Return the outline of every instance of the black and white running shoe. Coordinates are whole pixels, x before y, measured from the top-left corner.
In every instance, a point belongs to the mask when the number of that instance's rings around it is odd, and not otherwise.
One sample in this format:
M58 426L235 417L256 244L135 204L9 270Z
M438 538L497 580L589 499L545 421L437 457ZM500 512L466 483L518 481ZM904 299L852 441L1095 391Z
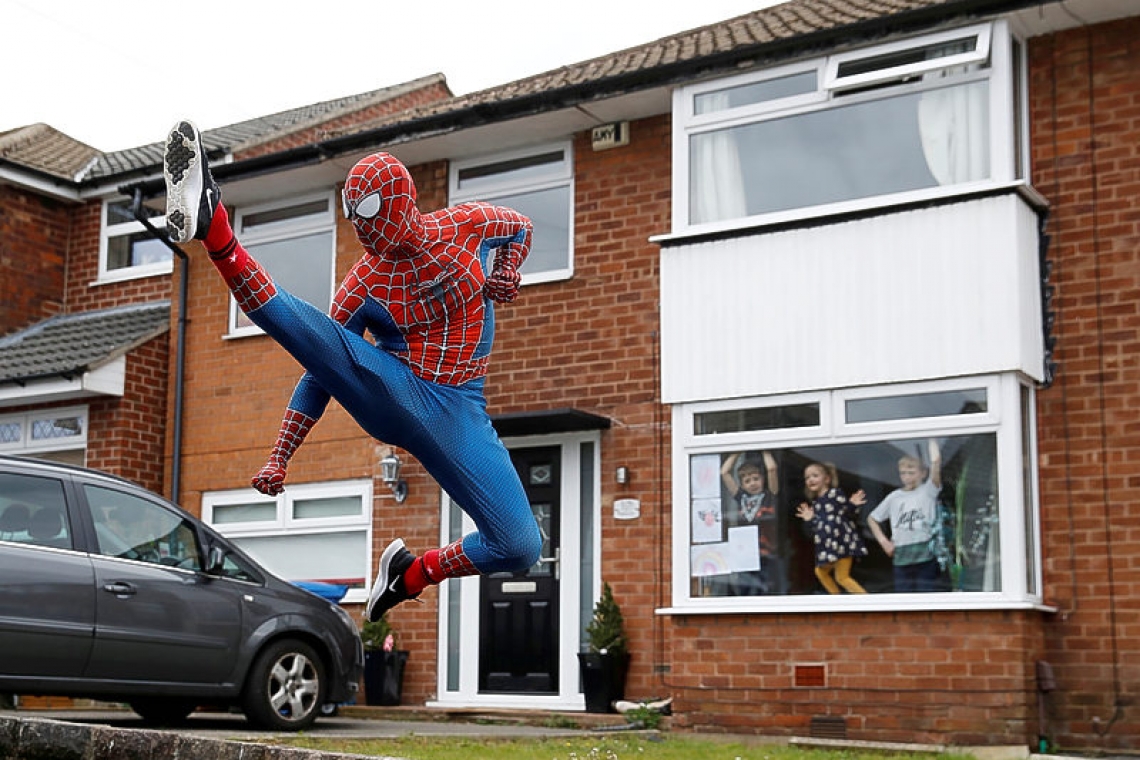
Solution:
M204 239L210 227L214 212L221 199L221 193L209 170L201 135L195 125L189 121L182 120L170 131L164 151L164 172L167 194L166 226L171 240L176 243L185 243L192 239Z
M419 594L411 595L407 593L404 581L404 575L417 558L406 548L403 539L395 539L386 548L381 556L379 570L371 591L365 613L367 620L372 621L379 620L387 611L403 601L417 598Z

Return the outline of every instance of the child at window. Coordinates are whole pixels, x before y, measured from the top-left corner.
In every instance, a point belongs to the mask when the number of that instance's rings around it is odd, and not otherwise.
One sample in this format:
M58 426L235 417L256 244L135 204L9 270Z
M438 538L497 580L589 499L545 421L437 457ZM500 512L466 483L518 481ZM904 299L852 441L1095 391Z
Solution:
M786 561L780 550L780 521L776 501L779 486L777 465L771 453L765 450L762 454L764 468L756 460L746 458L739 452L728 455L721 468L722 482L736 504L729 512L727 523L732 527L757 526L760 562L760 571L735 573L734 584L737 593L743 595L786 593Z
M937 515L937 500L941 485L941 454L937 442L933 439L928 442L930 465L929 472L919 458L914 456L904 456L897 461L901 487L891 492L869 515L868 524L872 533L886 554L892 558L895 593L938 591L941 572L934 550L933 541ZM884 521L890 523L892 536L888 539L881 525Z
M839 594L841 587L850 593L866 593L865 589L850 575L855 558L866 556L868 552L855 522L855 507L865 503L866 497L863 491L858 491L849 498L840 487L837 468L831 463L811 462L806 466L804 474L806 495L812 502L801 502L797 509L797 516L811 524L815 554L815 575L829 594Z

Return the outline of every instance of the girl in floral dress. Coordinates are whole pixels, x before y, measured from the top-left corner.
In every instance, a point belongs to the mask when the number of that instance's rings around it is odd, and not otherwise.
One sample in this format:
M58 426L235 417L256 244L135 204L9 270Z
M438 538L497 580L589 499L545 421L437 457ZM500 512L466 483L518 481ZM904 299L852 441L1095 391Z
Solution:
M862 489L848 498L839 485L838 473L835 466L829 463L812 462L806 466L804 474L806 494L813 502L801 502L797 509L797 516L811 524L815 553L815 574L828 593L839 594L841 587L850 593L866 593L865 589L849 575L855 558L864 556L868 553L855 522L856 508L867 501Z

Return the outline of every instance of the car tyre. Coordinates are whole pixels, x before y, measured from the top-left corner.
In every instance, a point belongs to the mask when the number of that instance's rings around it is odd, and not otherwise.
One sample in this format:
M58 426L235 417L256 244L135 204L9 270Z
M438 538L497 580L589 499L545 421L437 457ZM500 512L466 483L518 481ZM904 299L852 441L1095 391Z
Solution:
M320 713L327 687L323 662L312 647L301 641L287 639L272 643L258 655L248 675L242 700L242 709L248 719L257 726L270 729L292 731L304 729L312 725Z
M158 726L173 726L182 724L197 707L197 703L183 699L154 697L144 700L131 701L129 705L147 724Z

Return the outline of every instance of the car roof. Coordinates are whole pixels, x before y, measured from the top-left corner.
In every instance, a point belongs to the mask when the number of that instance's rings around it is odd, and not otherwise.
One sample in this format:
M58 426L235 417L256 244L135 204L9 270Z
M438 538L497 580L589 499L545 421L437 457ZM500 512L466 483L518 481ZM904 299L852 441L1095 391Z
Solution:
M20 455L0 454L0 464L15 464L21 467L50 472L68 472L85 476L94 479L100 479L147 490L137 483L128 479L106 472L76 465L34 458Z

